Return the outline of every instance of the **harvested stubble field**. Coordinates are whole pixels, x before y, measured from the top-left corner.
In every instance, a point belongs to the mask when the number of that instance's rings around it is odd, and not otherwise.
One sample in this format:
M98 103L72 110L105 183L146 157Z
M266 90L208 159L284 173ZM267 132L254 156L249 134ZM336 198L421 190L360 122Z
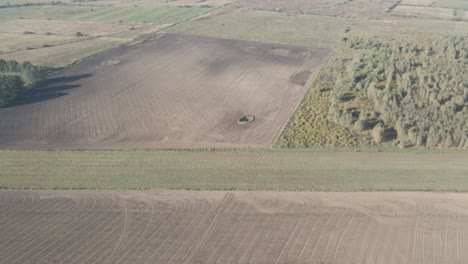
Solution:
M330 54L330 49L312 48L169 34L135 46L119 48L91 59L71 69L57 75L44 85L36 88L16 102L0 110L0 148L161 148L174 148L245 146L270 146L275 140L308 87L309 81ZM237 119L246 114L254 115L255 121L247 124L239 124Z
M386 263L466 263L468 259L468 196L463 194L403 193L346 193L192 192L179 191L125 192L16 192L2 191L0 195L0 235L0 263L175 263L256 263L367 263L371 264Z
M468 153L461 151L443 151L365 152L351 152L268 150L217 150L213 151L199 150L177 151L163 150L149 151L0 151L0 188L12 189L162 189L213 190L323 191L450 191L468 192Z

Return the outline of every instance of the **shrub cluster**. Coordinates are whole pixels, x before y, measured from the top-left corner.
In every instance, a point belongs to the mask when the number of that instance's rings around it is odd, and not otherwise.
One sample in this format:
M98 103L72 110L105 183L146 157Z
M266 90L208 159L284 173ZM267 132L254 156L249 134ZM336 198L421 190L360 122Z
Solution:
M405 39L389 39L365 37L355 37L344 40L343 47L356 55L346 63L346 70L332 90L330 98L331 103L327 115L328 120L348 128L361 135L366 134L372 136L375 143L393 141L403 147L416 146L425 147L468 148L468 35L420 35Z
M51 69L44 67L35 66L28 62L19 63L15 61L6 61L0 59L0 107L7 104L26 91L32 88L34 85L43 80L48 76Z

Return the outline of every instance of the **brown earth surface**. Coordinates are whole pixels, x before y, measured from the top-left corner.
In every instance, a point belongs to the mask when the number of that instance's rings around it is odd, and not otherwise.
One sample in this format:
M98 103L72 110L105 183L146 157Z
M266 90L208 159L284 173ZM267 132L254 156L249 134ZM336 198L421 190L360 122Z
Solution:
M174 191L129 192L39 192L1 191L0 196L0 263L239 263L422 263L468 263L468 195L451 193L316 193L254 192L196 192Z
M304 94L311 80L330 53L329 49L311 48L183 35L169 34L136 46L119 48L93 58L55 76L47 83L33 90L11 105L0 109L0 148L131 148L135 147L162 148L269 146L273 143ZM237 119L246 114L254 115L255 121L245 125L239 125Z

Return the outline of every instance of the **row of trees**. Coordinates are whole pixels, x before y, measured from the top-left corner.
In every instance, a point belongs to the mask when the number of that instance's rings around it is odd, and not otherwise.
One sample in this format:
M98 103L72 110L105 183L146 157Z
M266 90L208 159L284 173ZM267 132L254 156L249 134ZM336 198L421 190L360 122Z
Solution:
M379 39L364 37L355 37L344 41L345 49L349 49L357 54L348 64L347 70L337 86L332 92L331 101L328 116L329 120L352 129L358 133L371 135L376 143L395 140L402 146L451 147L468 148L468 35L449 36L445 35L421 35L406 39Z
M7 104L25 92L30 89L36 84L46 79L51 69L44 67L34 66L29 62L25 62L21 63L14 61L6 61L0 59L0 107Z
M32 2L20 3L12 4L9 2L8 2L4 5L0 5L0 9L3 8L7 8L22 7L35 6L54 5L64 5L66 4L61 1L52 1L48 3L41 3L43 2L37 3Z

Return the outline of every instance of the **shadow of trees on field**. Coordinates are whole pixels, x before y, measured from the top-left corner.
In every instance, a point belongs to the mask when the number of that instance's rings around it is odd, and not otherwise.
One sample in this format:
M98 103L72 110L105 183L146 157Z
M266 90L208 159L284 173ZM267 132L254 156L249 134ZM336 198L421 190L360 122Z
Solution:
M69 76L54 78L49 79L43 82L22 95L12 102L0 108L8 108L18 106L31 104L39 102L53 99L61 97L70 94L66 92L66 91L80 87L80 85L76 84L70 84L68 83L76 81L94 76L91 74L83 74L81 75Z
M70 76L60 77L48 79L46 83L48 84L59 83L64 83L71 82L79 80L88 78L94 76L91 74L80 74L82 75L78 75Z

